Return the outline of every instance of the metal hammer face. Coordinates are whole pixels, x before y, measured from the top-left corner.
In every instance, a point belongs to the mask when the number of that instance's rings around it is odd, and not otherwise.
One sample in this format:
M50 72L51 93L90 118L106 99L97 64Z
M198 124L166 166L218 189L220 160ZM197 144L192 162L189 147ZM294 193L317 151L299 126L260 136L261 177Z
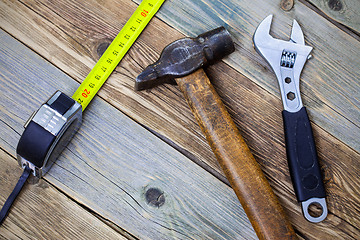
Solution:
M174 83L173 79L185 76L196 71L198 69L211 64L216 61L221 59L231 53L235 50L234 44L228 31L224 27L220 27L202 34L195 38L185 38L177 40L165 47L158 61L148 66L136 79L135 90L144 90L165 83Z

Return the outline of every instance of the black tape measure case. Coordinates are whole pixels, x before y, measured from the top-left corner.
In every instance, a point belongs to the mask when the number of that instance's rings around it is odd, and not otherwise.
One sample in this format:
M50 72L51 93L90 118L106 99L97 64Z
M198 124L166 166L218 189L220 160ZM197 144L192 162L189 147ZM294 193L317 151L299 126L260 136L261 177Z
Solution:
M56 93L35 112L34 112L25 125L25 129L19 141L17 148L17 157L19 165L23 168L27 165L32 171L34 176L41 177L48 171L53 163L79 128L81 124L82 116L82 108L80 104L60 91L57 91Z
M93 69L82 83L72 98L59 91L52 95L49 100L42 105L28 120L25 124L25 129L19 141L16 152L19 165L24 169L23 173L13 191L0 211L0 226L6 217L12 204L31 173L40 179L51 167L54 162L79 128L82 120L82 112L86 107L129 49L145 27L161 6L164 0L143 0L120 32L107 49Z

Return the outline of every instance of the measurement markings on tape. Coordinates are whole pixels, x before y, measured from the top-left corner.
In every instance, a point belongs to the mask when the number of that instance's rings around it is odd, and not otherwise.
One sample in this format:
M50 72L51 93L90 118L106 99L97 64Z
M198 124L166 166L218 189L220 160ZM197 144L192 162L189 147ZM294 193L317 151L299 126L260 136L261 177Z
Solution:
M91 71L79 87L72 97L75 100L82 105L83 112L87 106L96 94L126 53L160 7L165 0L143 0L125 25L109 46Z
M71 98L62 92L58 91L32 115L25 125L25 129L20 139L16 150L18 162L24 171L13 191L6 201L0 212L0 226L8 214L11 207L30 174L40 178L49 170L54 162L80 126L82 121L82 113L95 95L126 53L160 7L165 0L143 0L134 13L116 37L80 86Z

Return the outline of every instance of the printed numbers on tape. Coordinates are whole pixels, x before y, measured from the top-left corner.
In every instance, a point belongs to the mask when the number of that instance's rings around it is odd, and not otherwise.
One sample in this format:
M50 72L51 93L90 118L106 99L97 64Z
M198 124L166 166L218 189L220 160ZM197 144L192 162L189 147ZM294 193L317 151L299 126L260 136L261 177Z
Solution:
M110 75L143 30L158 10L164 1L165 0L143 0L136 10L122 29L112 42L94 67L74 94L72 98L82 105L83 112L90 102Z

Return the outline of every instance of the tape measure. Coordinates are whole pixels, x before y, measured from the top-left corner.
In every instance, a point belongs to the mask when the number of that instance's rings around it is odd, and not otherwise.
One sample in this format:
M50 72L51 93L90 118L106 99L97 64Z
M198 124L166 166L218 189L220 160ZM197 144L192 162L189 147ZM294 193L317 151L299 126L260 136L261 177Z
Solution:
M57 158L80 126L82 119L82 113L95 95L126 53L160 7L165 0L143 0L134 13L116 37L80 86L71 98L58 91L36 111L31 116L25 125L25 129L20 139L16 150L18 162L24 171L13 191L6 201L0 212L0 226L8 214L11 206L31 173L40 178L49 170L52 164Z
M76 101L82 106L83 112L87 106L95 95L121 60L137 38L158 10L165 0L143 0L136 10L122 29L101 57L97 63L79 87L72 97Z

